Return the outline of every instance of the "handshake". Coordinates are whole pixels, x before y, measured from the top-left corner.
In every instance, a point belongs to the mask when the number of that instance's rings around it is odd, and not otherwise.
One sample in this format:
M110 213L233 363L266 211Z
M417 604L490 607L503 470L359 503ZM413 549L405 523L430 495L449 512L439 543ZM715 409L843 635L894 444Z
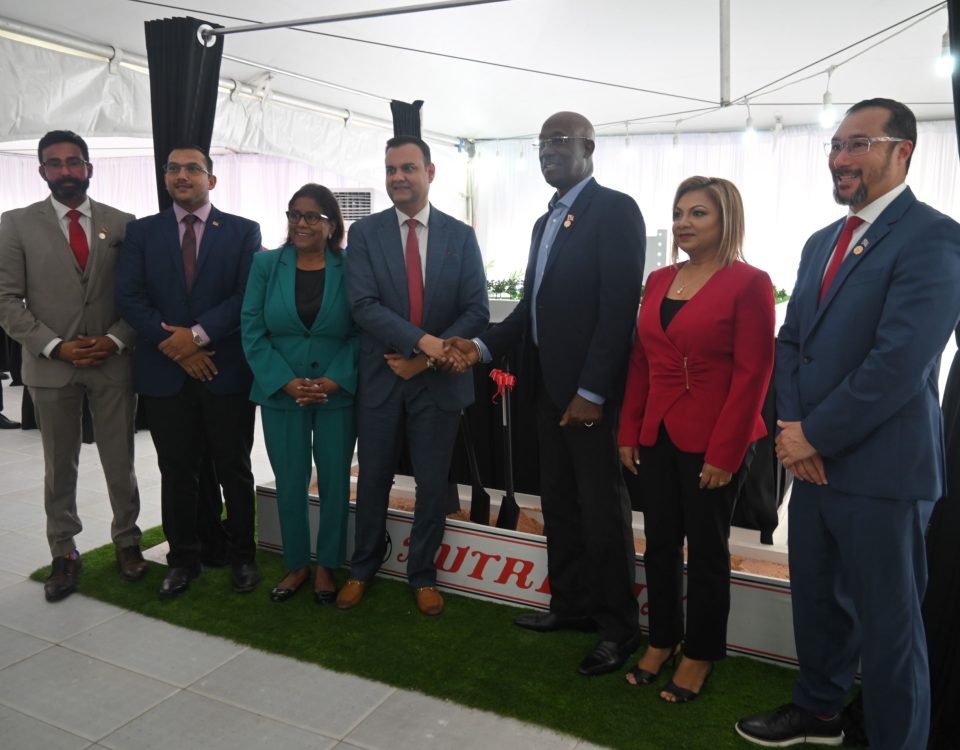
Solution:
M417 347L425 357L429 368L452 374L461 374L474 365L480 360L480 351L477 345L471 340L459 337L451 337L445 340L427 333L417 342ZM397 355L387 355L389 363L389 358Z

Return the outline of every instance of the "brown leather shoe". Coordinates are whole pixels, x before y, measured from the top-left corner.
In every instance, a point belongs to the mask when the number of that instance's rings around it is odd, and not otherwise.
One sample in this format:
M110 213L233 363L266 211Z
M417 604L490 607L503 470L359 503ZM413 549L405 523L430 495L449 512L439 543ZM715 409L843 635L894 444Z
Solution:
M358 605L362 600L364 596L367 582L354 579L349 579L339 592L336 599L336 608L343 610L348 610Z
M438 590L432 586L426 586L415 589L415 596L417 605L422 614L429 616L438 616L444 611L444 601Z
M52 560L52 571L44 585L45 598L49 602L55 602L63 599L70 595L75 589L79 573L82 567L82 562L78 556L75 558L68 556L57 557ZM76 555L75 551L70 555Z
M147 573L148 567L139 546L134 545L115 549L116 557L122 578L127 581L135 582L141 580Z

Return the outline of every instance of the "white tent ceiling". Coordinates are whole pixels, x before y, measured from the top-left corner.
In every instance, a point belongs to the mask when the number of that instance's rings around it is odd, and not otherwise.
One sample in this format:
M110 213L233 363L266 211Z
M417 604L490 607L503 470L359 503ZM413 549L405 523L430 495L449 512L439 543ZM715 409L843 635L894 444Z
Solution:
M720 108L720 0L595 0L591 4L569 0L508 0L477 6L289 29L266 30L226 36L224 54L329 82L354 91L350 92L275 73L270 85L274 91L389 120L388 99L424 100L424 126L431 131L466 138L495 139L535 134L545 116L559 109L577 109L601 125L600 132L629 132L719 131L743 128L747 114L741 98L786 76L778 86L810 76L807 80L749 98L753 122L759 128L772 128L778 116L785 126L816 123L827 81L826 68L837 65L829 85L837 108L871 96L889 96L909 103L920 119L952 119L953 113L949 78L933 71L947 23L946 3L931 4L929 0L810 0L800 3L765 0L731 0L730 107ZM0 17L145 56L144 21L188 14L228 27L414 4L408 0L195 0L195 7L143 0L45 0L0 0ZM225 58L221 76L249 82L263 71ZM695 117L687 110L707 110Z

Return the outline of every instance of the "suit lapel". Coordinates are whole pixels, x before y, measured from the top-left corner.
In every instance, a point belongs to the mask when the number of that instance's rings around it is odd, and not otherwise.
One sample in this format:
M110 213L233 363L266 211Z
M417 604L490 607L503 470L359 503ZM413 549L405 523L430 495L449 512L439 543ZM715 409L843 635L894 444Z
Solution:
M326 269L324 283L324 291L320 309L313 323L312 330L317 331L325 326L330 314L330 310L339 293L343 278L342 257L329 250L326 255Z
M564 218L553 242L544 268L543 279L546 279L550 271L554 267L568 240L573 234L578 220L582 221L583 214L587 212L597 185L592 178L583 188ZM540 235L542 240L542 229Z
M185 296L186 294L185 272L183 264L178 223L173 208L169 208L160 213L160 247L167 252L173 271L173 277L177 280Z
M431 206L428 237L428 247L426 255L426 264L424 286L423 318L426 319L430 309L432 299L436 297L436 290L439 285L446 254L447 242L446 220L442 214Z
M404 251L396 211L391 208L381 213L381 218L377 234L379 242L379 253L395 285L397 291L405 300L407 296L407 287ZM375 258L371 259L376 262Z
M275 262L274 275L274 282L268 286L268 297L276 287L285 311L292 319L300 321L296 305L296 250L291 246L285 246L278 255Z
M63 232L58 216L52 204L52 197L42 202L38 210L38 217L50 247L58 249L53 254L63 271L75 274L79 278L81 274L81 270L67 239Z
M194 285L201 274L208 258L217 252L221 235L223 218L221 213L215 207L211 207L211 211L204 227L202 240L199 248L195 271ZM181 269L182 267L182 253L181 255Z
M916 200L908 188L885 209L881 213L843 261L825 295L822 303L818 305L812 325L816 325L835 297L840 294L847 279L870 253L875 252L877 247L889 233L893 225L902 217L906 210ZM825 251L829 259L836 246L840 231L836 231L831 244ZM821 268L821 272L826 268L825 262ZM839 224L842 231L843 220ZM817 279L822 279L822 273ZM816 291L819 295L819 286Z

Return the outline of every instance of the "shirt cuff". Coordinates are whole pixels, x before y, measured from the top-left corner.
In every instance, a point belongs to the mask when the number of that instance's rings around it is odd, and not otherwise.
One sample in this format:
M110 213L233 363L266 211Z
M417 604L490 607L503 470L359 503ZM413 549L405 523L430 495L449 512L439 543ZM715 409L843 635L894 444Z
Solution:
M64 340L58 337L52 340L45 346L41 352L42 356L46 358L51 359L51 354L58 344L59 344Z
M192 325L191 330L194 336L199 336L201 341L200 346L203 347L207 346L210 342L210 339L200 324L197 324L193 326Z
M585 389L579 388L576 393L586 400L594 404L601 405L605 404L605 397L602 396Z
M112 340L117 346L117 354L122 353L125 347L122 341L117 337L111 334L107 333L106 336Z
M477 346L481 356L479 360L483 363L488 363L492 361L492 355L488 348L480 338L473 338L472 342Z

